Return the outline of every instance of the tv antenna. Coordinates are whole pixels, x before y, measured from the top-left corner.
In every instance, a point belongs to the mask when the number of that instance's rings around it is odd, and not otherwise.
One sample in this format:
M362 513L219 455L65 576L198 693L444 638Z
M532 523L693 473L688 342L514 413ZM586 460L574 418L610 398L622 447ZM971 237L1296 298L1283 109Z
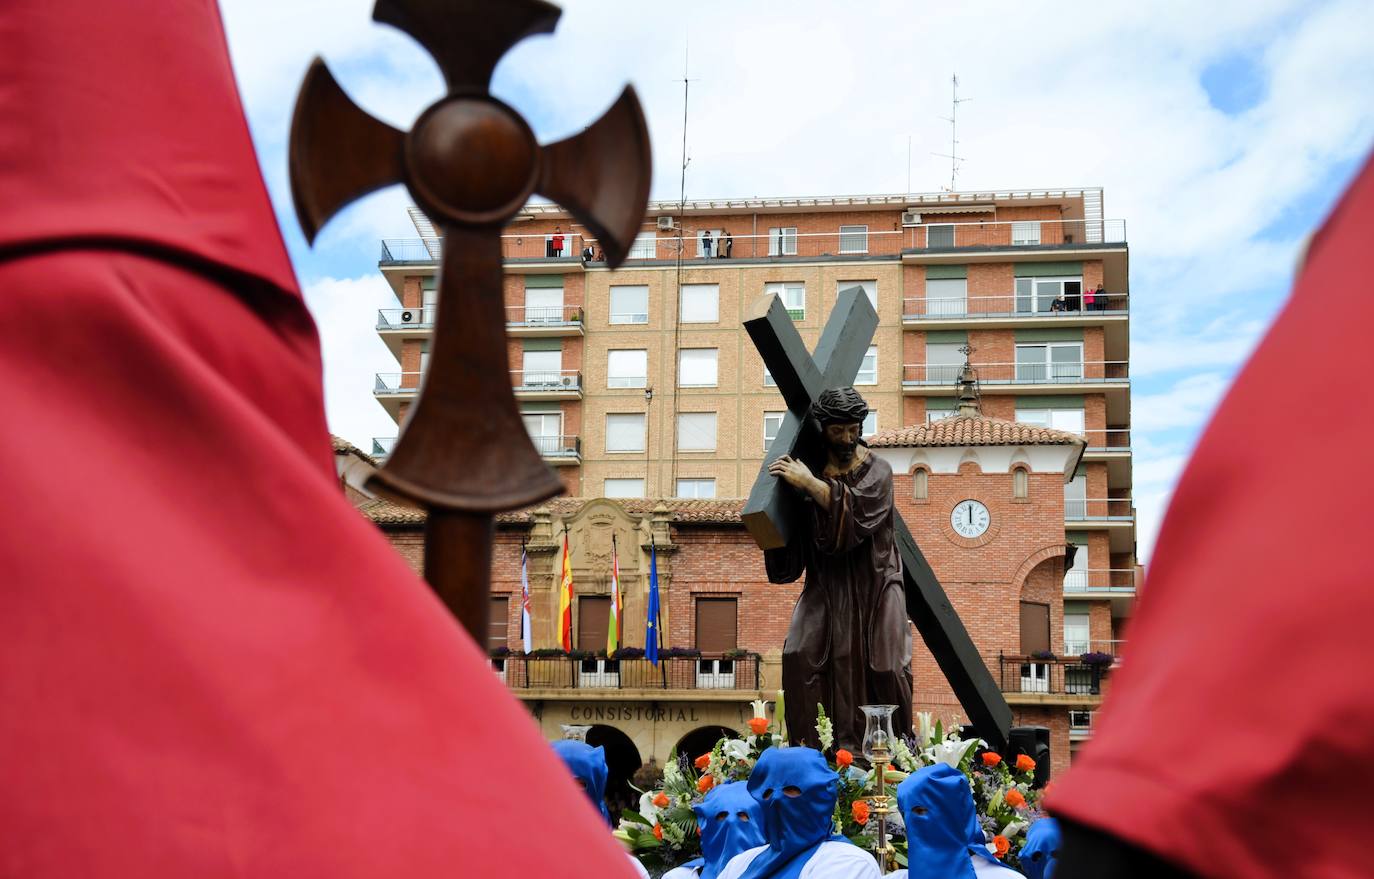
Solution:
M960 103L970 101L970 98L959 98L958 93L958 83L957 74L952 74L952 86L951 117L941 117L951 124L951 148L949 154L943 154L933 153L933 155L951 159L951 172L950 181L947 191L952 192L956 190L957 171L963 158L958 155L957 124L957 108Z

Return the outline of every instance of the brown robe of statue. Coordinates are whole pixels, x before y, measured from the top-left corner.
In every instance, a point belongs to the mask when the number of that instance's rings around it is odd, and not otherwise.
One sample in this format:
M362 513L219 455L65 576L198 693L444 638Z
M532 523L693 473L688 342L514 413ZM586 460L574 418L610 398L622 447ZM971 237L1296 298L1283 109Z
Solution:
M912 727L911 642L900 559L894 540L893 480L890 465L870 452L852 471L836 478L818 474L830 484L831 501L827 510L804 494L809 512L789 545L764 553L770 582L789 583L805 573L804 587L795 607L782 655L786 722L792 743L820 747L815 731L816 705L821 704L833 722L835 747L860 755L865 723L860 704L896 704L892 726L899 735L909 735Z

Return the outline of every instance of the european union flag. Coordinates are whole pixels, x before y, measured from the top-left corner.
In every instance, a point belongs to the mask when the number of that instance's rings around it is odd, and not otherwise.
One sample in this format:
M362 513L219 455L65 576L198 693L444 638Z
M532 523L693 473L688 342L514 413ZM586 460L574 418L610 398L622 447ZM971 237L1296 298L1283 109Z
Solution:
M651 564L648 600L646 612L645 656L655 667L658 663L659 641L659 589L656 560L656 546L651 540Z

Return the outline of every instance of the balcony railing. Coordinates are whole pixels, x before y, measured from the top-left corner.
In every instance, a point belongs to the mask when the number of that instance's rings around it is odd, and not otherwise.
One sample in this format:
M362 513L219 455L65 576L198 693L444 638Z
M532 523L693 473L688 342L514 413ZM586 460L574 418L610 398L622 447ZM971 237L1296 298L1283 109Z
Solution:
M1064 362L973 363L978 379L983 384L1008 384L1031 385L1115 383L1128 381L1128 361L1082 361ZM905 364L902 383L907 386L940 385L956 385L962 366L951 364Z
M433 328L437 308L433 306L405 309L382 309L378 310L377 330Z
M968 222L927 222L907 229L909 250L934 252L972 248L996 249L1011 248L1060 247L1082 245L1120 244L1126 242L1126 227L1124 219L1079 220Z
M571 262L579 259L587 241L581 234L563 233L560 241L553 240L557 233L544 234L501 235L503 258L515 260L565 260ZM442 253L442 238L417 238L413 239L386 239L382 241L380 260L381 264L414 263L436 263Z
M689 690L701 689L758 691L760 685L759 656L750 654L741 656L707 655L693 657L662 657L657 666L644 659L575 658L567 656L541 657L513 654L491 659L493 668L511 689L573 689L594 690L617 689Z
M418 393L422 372L402 372L400 373L378 373L375 377L374 395L381 396L405 395Z
M1043 659L1029 656L999 655L1000 687L1003 693L1020 694L1096 696L1101 695L1103 678L1110 672L1111 664L1087 664L1076 658L1063 658Z
M544 436L531 436L532 443L544 458L576 458L581 456L579 436L558 436L544 435Z
M1126 643L1126 640L1103 640L1095 639L1078 641L1066 638L1061 658L1070 660L1088 653L1100 653L1119 658Z
M1129 497L1111 497L1107 498L1065 498L1065 519L1075 521L1129 521L1134 519L1133 499Z
M1129 428L1108 428L1106 429L1092 429L1078 432L1086 438L1088 450L1105 451L1119 450L1124 451L1131 449L1130 432Z
M582 306L572 305L544 306L526 305L524 306L510 306L506 308L507 327L529 327L564 326L579 323L583 318Z
M1135 594L1135 569L1095 569L1071 569L1064 574L1063 589L1065 593L1082 593L1093 592L1119 594Z
M397 440L397 436L390 436L388 437L374 437L372 440L372 446L371 453L374 458L382 460L389 456L393 450Z
M528 370L512 370L511 373L515 390L527 392L551 392L578 391L582 388L580 372L573 370Z
M1124 315L1128 313L1128 296L1124 294L1092 294L1092 302L1085 301L1088 294L1076 294L1061 301L1043 296L1013 294L974 296L926 296L903 299L903 317L907 320L958 318L972 320L1018 318L1080 318L1085 315L1094 316Z

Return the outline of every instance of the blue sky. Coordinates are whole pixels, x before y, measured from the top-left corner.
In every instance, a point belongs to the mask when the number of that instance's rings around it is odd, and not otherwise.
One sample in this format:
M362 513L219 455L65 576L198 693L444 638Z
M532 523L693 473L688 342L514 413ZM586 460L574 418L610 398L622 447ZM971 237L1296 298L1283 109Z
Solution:
M655 198L676 197L680 156L684 55L692 79L688 197L896 193L906 189L910 137L912 189L931 191L948 182L948 129L949 75L957 71L967 103L960 106L961 189L1103 186L1107 217L1125 219L1131 248L1133 435L1141 556L1147 558L1172 485L1215 403L1284 301L1303 240L1326 213L1374 142L1374 0L1027 4L1022 2L936 5L890 0L844 5L817 0L692 3L688 6L609 0L568 0L557 34L524 41L500 65L492 89L524 114L544 142L575 132L603 111L627 81L635 85L645 106L655 147ZM332 221L312 249L305 247L290 203L284 151L294 95L310 58L321 53L354 99L377 116L404 127L442 91L439 76L420 48L395 30L371 24L369 0L222 0L233 58L269 189L324 343L326 393L332 430L361 445L395 430L370 394L372 373L397 368L371 328L376 309L392 303L375 265L381 237L413 237L399 188L372 195Z

